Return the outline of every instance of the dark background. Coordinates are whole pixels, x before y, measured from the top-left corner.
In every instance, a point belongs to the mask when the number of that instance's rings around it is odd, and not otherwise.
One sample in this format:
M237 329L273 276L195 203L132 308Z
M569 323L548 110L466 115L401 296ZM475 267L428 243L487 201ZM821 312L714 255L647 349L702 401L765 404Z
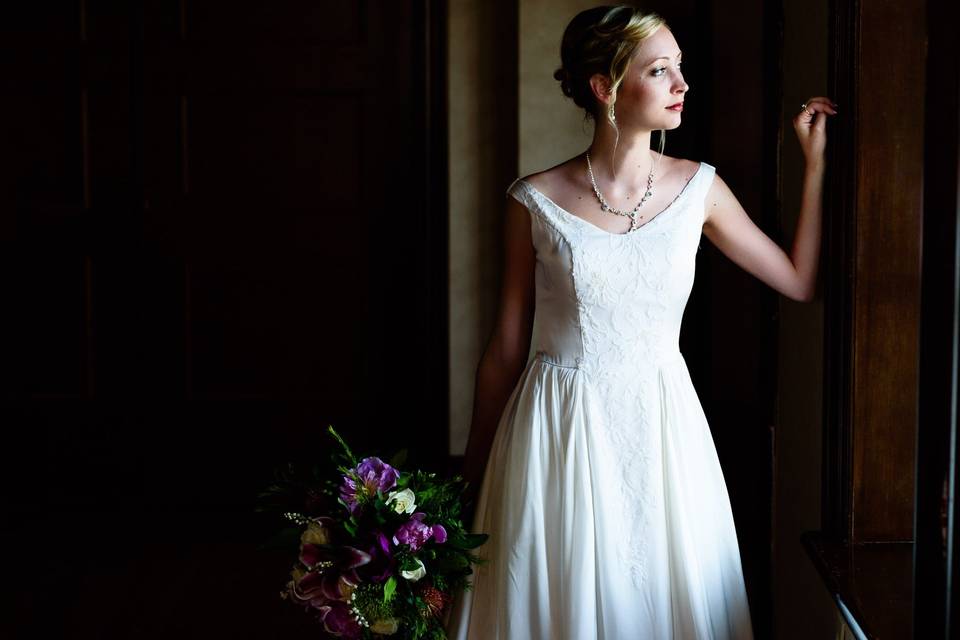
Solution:
M0 226L7 307L3 317L3 571L6 595L0 631L4 637L133 638L267 638L314 632L305 615L278 598L292 560L287 554L256 550L275 524L253 514L254 497L282 461L323 459L331 444L324 430L332 424L359 450L386 454L411 444L412 465L440 470L457 468L448 457L447 390L447 220L444 4L427 1L234 3L153 0L116 5L80 0L25 5L0 27L4 44L4 142ZM733 502L757 637L770 637L770 541L776 317L776 294L729 263L704 240L681 344L714 434ZM712 11L712 3L687 2L661 11L694 58L734 64L739 47L758 46L770 54L754 81L729 83L763 126L762 146L727 138L708 65L686 71L701 105L670 138L670 154L732 167L725 178L775 239L778 120L753 94L779 101L779 11L753 7L750 39L713 40L745 18ZM721 315L709 311L730 298L741 302ZM516 16L516 3L505 1L503 16Z
M26 3L1 26L5 52L2 223L5 297L3 379L3 570L6 592L0 634L6 637L134 638L290 637L297 631L316 633L303 613L278 598L294 558L255 549L275 524L252 514L254 495L270 481L274 466L287 460L323 460L331 442L324 430L331 424L363 452L390 453L415 441L411 462L425 468L446 466L445 217L434 208L445 193L432 185L444 121L432 103L436 40L428 31L441 20L422 2L192 2L87 2Z

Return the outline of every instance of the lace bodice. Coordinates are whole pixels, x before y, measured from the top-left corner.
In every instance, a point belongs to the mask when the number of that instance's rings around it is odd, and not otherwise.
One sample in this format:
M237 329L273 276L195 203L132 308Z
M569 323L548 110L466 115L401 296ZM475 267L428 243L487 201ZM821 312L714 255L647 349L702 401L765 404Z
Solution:
M660 366L680 358L679 335L683 313L694 281L696 252L701 238L704 215L704 201L716 168L704 162L671 205L633 232L622 234L610 233L563 209L523 179L514 180L506 192L529 209L536 257L536 307L530 356L558 366L575 368L589 379L609 426L606 436L623 474L622 495L626 512L632 515L628 544L623 545L623 557L637 586L645 577L645 518L660 511L651 502L663 493L649 483L658 481L660 432L651 425L656 418L648 410L657 404L655 379Z
M679 333L683 312L693 284L696 252L700 239L704 213L703 201L715 171L711 165L703 163L671 205L635 231L623 234L610 233L564 210L526 181L518 178L507 191L532 213L532 234L536 255L536 312L531 352L540 353L560 365L586 369L595 375L625 364L632 367L639 362L655 363L678 355Z

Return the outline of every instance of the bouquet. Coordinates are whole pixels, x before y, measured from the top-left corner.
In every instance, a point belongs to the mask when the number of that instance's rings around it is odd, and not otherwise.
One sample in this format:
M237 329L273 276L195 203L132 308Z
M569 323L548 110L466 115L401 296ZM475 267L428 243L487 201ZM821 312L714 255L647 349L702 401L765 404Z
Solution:
M405 450L387 463L376 457L357 458L332 426L327 429L341 447L331 458L337 473L328 473L316 466L307 481L297 477L292 465L277 473L277 481L261 494L261 512L281 505L283 517L294 524L285 531L286 537L298 542L298 557L281 597L316 613L326 632L334 637L371 639L386 636L407 639L444 640L443 618L455 592L470 588L467 578L482 560L471 551L487 541L487 534L468 534L460 518L461 498L466 487L459 475L448 481L421 471L401 471Z

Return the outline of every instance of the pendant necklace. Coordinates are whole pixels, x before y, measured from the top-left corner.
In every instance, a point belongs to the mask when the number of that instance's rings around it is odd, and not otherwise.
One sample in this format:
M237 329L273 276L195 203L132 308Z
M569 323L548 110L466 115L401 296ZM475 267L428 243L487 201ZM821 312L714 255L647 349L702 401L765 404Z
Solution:
M612 207L608 204L597 186L591 165L589 151L586 154L589 177L593 187L594 192L601 205L601 209L621 216L629 217L631 220L631 226L628 232L634 231L639 228L638 219L642 219L644 216L638 215L641 208L652 194L652 190L654 175L654 168L652 165L647 181L647 188L645 193L638 204L630 211L622 211Z

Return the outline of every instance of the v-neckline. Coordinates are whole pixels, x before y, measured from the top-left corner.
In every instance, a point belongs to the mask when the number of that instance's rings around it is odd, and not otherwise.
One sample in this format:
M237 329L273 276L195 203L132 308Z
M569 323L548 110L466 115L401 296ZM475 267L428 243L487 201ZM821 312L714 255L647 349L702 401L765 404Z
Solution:
M671 211L702 171L704 163L701 161L696 172L687 182L682 190L669 205L635 230L622 233L617 233L606 230L578 215L572 213L559 205L525 179L520 180L530 189L555 208L562 213L580 223L603 234L614 237L627 237L636 235L648 226L652 224L665 214Z

